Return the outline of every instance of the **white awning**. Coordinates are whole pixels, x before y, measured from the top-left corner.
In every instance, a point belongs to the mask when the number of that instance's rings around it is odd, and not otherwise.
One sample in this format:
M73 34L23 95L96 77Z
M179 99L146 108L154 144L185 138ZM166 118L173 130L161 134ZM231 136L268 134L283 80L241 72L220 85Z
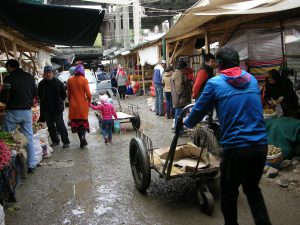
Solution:
M116 47L112 47L114 48L107 49L103 51L103 56L106 56L111 54L118 49Z
M298 8L300 7L300 0L253 0L249 1L237 0L201 0L188 10L187 9L179 19L175 25L171 28L165 36L165 38L170 38L177 37L181 35L186 34L200 27L206 23L220 16L225 15L239 15L269 13L276 12Z
M138 50L138 53L140 58L140 62L142 66L145 66L146 63L150 65L154 65L158 64L159 59L158 56L158 47L157 45L155 46L148 47L140 50Z

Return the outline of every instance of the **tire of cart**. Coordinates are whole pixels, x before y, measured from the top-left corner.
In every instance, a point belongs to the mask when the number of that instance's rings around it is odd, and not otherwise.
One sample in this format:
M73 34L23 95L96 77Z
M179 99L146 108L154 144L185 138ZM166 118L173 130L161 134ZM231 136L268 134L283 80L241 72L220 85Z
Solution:
M132 123L132 127L135 129L139 129L141 124L141 122L139 114L135 113L134 114L135 117L130 119L131 123Z
M209 190L206 184L201 183L203 182L198 182L197 185L197 193L196 191L198 201L203 212L209 215L211 215L214 209L215 201L213 196Z
M149 157L146 149L141 139L137 138L132 138L130 142L129 151L130 164L132 173L136 187L141 193L145 193L150 184L151 180L151 174Z

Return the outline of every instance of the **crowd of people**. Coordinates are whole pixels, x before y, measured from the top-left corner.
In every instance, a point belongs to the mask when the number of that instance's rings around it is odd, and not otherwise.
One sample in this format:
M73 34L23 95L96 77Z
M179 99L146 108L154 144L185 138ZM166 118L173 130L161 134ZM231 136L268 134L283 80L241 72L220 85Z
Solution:
M240 62L238 53L234 49L222 47L216 55L206 54L203 67L198 71L195 79L192 69L183 61L178 61L174 66L168 65L164 59L154 68L153 80L156 94L155 110L156 116L164 116L163 101L163 92L166 99L166 115L168 119L174 118L177 125L178 117L185 106L191 103L193 97L196 102L191 112L182 124L191 129L215 108L221 128L221 134L220 143L223 149L221 165L221 208L226 224L237 224L237 209L238 187L242 185L256 224L271 225L259 185L266 159L268 147L267 137L263 115L263 104L280 104L283 110L283 116L299 117L298 97L293 90L291 81L276 70L269 71L264 89L260 90L258 83L254 76L239 67ZM88 117L89 108L100 111L103 118L101 130L105 144L112 142L113 117L117 119L116 111L106 95L101 96L99 105L91 104L92 98L84 68L80 63L73 69L73 75L67 80L67 91L64 84L55 76L52 66L45 66L43 80L36 86L35 81L32 75L22 70L17 60L11 59L6 62L6 68L9 74L3 81L11 85L9 98L4 100L6 104L5 131L14 131L18 125L28 141L27 149L28 155L28 172L33 173L36 166L33 144L32 115L31 107L34 103L34 98L38 98L40 103L40 120L46 121L52 143L51 147L60 145L58 131L64 148L68 148L70 144L68 134L63 117L64 101L68 96L69 102L69 112L68 116L72 132L78 134L81 149L87 145L86 133L90 131ZM114 85L118 87L121 99L125 99L128 77L122 66L118 67L112 76L115 81ZM218 76L213 73L217 66Z
M267 155L268 147L267 136L263 114L263 107L274 104L282 106L283 116L299 118L299 111L298 98L293 88L293 84L286 76L282 75L276 70L270 70L266 76L266 81L263 89L261 90L255 77L240 68L239 54L232 48L222 47L215 56L207 53L204 58L204 65L197 73L196 80L191 74L190 69L184 61L178 61L175 65L175 70L163 60L154 68L153 81L155 85L156 100L155 105L155 111L158 116L164 115L162 107L162 91L165 92L167 118L175 117L175 126L178 122L177 118L184 107L190 103L193 97L196 102L191 112L182 124L191 129L202 120L206 115L211 116L215 107L221 131L220 142L223 149L221 164L221 207L225 223L237 225L237 207L238 189L241 184L248 201L255 223L267 225L271 224L259 185ZM217 69L219 75L214 74Z
M183 107L191 103L191 99L197 100L201 95L207 82L216 75L217 65L214 54L209 53L204 56L204 64L196 74L196 79L193 74L193 70L183 61L176 62L174 66L172 65L166 66L166 61L162 59L159 64L154 67L153 80L155 87L155 112L157 116L167 116L168 119L175 118L175 123ZM296 92L294 91L293 84L290 79L286 75L283 69L281 74L278 70L272 69L266 75L266 79L261 91L261 102L263 107L274 108L279 105L283 112L283 116L300 119L298 99ZM207 113L209 120L212 120L213 109ZM165 111L163 108L163 103L165 97L166 105Z
M112 142L112 116L117 119L116 113L112 104L108 101L108 97L104 94L104 98L100 98L100 106L95 106L91 104L92 96L89 88L88 81L85 77L85 70L83 65L79 64L72 68L72 73L65 86L54 74L54 69L48 65L44 67L43 78L37 85L33 76L21 69L18 61L10 58L5 65L9 75L4 79L4 83L10 84L9 97L0 100L6 104L6 111L4 123L4 130L10 132L15 130L19 124L22 133L23 133L28 141L27 149L28 157L28 172L33 173L37 164L35 158L35 150L33 144L32 110L31 109L34 105L34 99L38 99L40 106L40 122L46 122L50 138L52 143L50 147L60 146L60 138L64 148L68 148L70 144L68 133L63 116L65 99L69 98L69 112L68 117L70 124L72 133L77 133L80 143L80 147L83 148L88 144L86 138L86 133L90 131L88 117L90 107L101 112L103 116L102 131L105 144ZM118 76L125 80L126 74L120 72L122 68L120 67L116 79L119 80Z
M163 92L166 100L166 115L168 119L175 118L175 125L177 124L177 120L183 108L187 105L191 103L193 97L196 101L201 94L207 82L210 78L214 77L215 61L215 57L210 53L205 55L205 63L201 69L197 72L196 79L193 74L193 69L189 67L185 61L178 61L173 68L172 64L166 67L166 60L161 60L159 64L154 67L153 80L155 87L155 93L156 97L155 102L155 112L157 116L164 116L165 114L163 107Z

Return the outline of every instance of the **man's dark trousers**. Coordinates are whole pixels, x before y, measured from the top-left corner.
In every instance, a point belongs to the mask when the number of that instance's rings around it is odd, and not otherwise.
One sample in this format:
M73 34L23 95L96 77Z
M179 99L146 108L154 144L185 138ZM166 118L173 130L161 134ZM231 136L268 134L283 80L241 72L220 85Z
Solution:
M237 220L237 200L239 192L238 189L241 184L243 188L243 191L247 197L248 202L256 225L271 225L261 191L259 187L259 182L261 178L266 160L267 152L267 145L258 145L245 148L227 149L223 152L221 164L221 208L225 221L225 225L238 225Z
M51 113L47 112L43 112L43 115L48 127L48 129L52 143L56 143L60 141L58 136L57 133L57 129L60 131L61 139L64 145L65 144L69 144L70 142L68 137L68 133L63 119L63 114L61 113L58 114L53 112Z

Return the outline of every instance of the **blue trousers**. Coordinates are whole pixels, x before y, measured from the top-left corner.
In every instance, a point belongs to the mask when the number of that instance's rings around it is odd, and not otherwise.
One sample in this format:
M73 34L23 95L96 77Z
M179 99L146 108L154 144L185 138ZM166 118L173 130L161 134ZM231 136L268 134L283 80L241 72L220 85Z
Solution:
M104 139L107 138L109 139L107 140L112 140L112 133L113 121L112 119L110 120L103 120L102 123L102 134Z
M170 117L171 115L174 116L175 111L173 107L172 101L172 97L171 92L165 92L166 104L166 108L167 116Z
M155 93L156 97L155 102L155 108L156 114L163 114L163 88L162 84L155 84Z
M32 113L31 109L27 109L29 110L8 110L6 111L4 129L8 132L14 131L17 127L17 125L20 125L21 132L23 133L26 138L28 142L27 146L28 162L28 167L31 168L36 168L35 151L33 144L33 138L32 117Z
M183 107L181 108L175 108L175 125L176 127L177 123L179 116L183 109ZM183 132L183 128L182 126L180 134L184 133Z

